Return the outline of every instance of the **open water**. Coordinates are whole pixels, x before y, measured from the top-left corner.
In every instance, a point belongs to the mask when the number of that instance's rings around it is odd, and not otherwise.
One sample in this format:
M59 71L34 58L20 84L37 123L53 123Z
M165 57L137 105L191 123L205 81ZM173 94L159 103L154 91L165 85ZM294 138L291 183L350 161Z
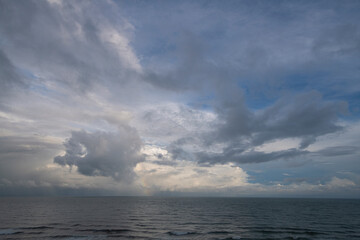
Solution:
M167 198L145 197L51 197L47 198L0 198L0 239L101 239L275 239L360 239L360 200L310 199L278 199L256 198Z

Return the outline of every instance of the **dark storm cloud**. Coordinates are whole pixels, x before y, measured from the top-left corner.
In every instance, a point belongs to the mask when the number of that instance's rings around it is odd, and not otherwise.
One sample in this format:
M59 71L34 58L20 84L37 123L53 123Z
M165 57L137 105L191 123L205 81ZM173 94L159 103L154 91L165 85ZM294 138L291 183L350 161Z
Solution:
M56 195L114 195L119 194L117 187L120 183L115 183L110 179L104 179L93 182L91 178L79 177L77 174L71 173L66 169L61 169L61 167L54 167L51 163L53 157L60 153L62 149L61 145L56 142L51 142L51 139L43 138L39 136L29 136L25 137L11 136L6 136L0 137L0 196L19 196ZM123 181L127 186L132 177L132 168L130 168L129 173L123 174L123 178L128 177L127 181ZM127 192L124 194L134 194L130 188L125 187ZM114 169L121 164L113 164ZM76 150L74 147L71 152L75 154ZM106 144L104 140L102 147ZM100 154L98 155L105 156L106 154ZM101 146L101 141L97 143ZM98 145L97 149L102 148ZM118 172L118 169L113 170ZM125 139L130 141L129 138Z
M301 147L304 148L313 142L316 137L341 130L343 128L337 124L338 115L346 113L347 109L347 104L344 102L329 102L323 101L320 93L313 91L294 97L289 97L282 99L264 111L255 121L259 125L259 130L255 129L255 136L253 140L255 145L259 145L267 141L274 139L278 139L290 137L298 137L302 139Z
M134 176L133 168L135 167L137 163L144 161L144 157L139 153L142 143L135 130L129 127L124 126L119 128L117 133L96 132L92 133L88 133L84 131L72 132L72 136L64 144L66 150L66 154L62 156L58 156L54 158L54 162L63 166L76 166L79 173L89 176L107 176L119 181L131 181Z
M243 150L228 149L224 152L220 154L209 154L204 152L202 153L197 153L196 155L200 163L208 163L212 164L233 162L234 163L258 163L271 161L278 160L284 160L300 156L309 153L308 151L302 151L295 148L290 149L268 153L260 152L256 151L252 151L244 153Z
M328 147L323 149L316 152L316 154L320 154L320 155L328 157L335 156L352 155L358 152L359 148L360 147L350 146L337 146L333 147Z
M219 101L215 105L215 110L218 114L219 118L222 123L218 125L218 128L215 133L213 137L215 141L227 141L236 138L240 136L249 136L254 130L258 126L255 126L256 122L253 121L254 119L253 113L247 108L242 90L235 84L220 84L217 89Z
M219 119L219 123L215 126L215 130L202 134L193 137L183 138L173 142L168 149L172 154L174 158L179 159L195 160L214 164L219 163L235 162L242 163L255 163L271 161L279 159L288 159L310 153L304 149L315 142L317 137L336 132L344 129L337 122L339 114L345 113L347 109L347 105L342 102L330 102L324 101L319 93L314 91L296 96L291 96L285 97L266 109L256 112L250 111L244 104L241 92L229 89L216 109ZM286 138L299 138L301 141L297 149L291 149L269 153L251 151L254 147L277 140L285 139ZM203 152L193 154L185 150L184 146L195 142L195 138L200 138L204 148L208 148L217 144L223 144L224 146L220 153L214 154Z

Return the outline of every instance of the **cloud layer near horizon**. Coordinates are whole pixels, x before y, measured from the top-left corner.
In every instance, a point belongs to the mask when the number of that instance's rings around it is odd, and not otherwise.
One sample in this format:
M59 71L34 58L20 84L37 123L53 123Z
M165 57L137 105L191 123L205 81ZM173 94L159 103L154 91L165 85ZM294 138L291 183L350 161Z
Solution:
M360 197L359 145L360 136L359 105L360 83L359 79L360 39L359 13L360 5L357 1L292 2L260 1L256 4L247 1L211 2L169 1L150 4L128 1L78 2L62 1L8 1L0 0L0 195L29 194L74 194L75 189L81 194L136 194L171 194L253 196L335 196Z

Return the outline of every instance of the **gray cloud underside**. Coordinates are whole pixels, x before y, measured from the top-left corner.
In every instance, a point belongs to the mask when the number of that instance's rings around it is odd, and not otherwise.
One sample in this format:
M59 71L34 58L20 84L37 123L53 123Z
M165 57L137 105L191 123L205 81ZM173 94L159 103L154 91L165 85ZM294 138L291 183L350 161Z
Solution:
M272 106L257 114L253 114L247 109L241 106L236 102L228 102L222 105L219 114L226 124L220 125L219 130L216 135L216 139L220 138L225 141L243 136L251 136L251 141L253 146L258 146L270 140L292 137L299 137L303 139L301 146L303 148L307 147L307 143L312 143L307 139L313 139L318 136L337 131L342 129L336 122L339 114L346 111L346 103L336 102L323 102L320 94L316 92L310 92L299 96L283 98Z
M217 163L225 163L229 162L238 163L256 163L267 162L277 160L285 160L302 157L311 156L338 157L348 155L353 155L357 153L359 149L358 147L350 146L337 146L335 147L330 147L322 149L318 151L312 152L304 150L292 148L290 149L268 153L256 151L244 152L244 150L231 148L226 150L220 154L215 153L211 154L204 152L195 153L196 157L200 163L212 164Z
M288 159L304 155L310 152L306 151L302 151L294 148L286 150L267 153L255 151L248 152L244 153L243 151L239 151L232 149L228 151L218 154L197 153L196 155L200 162L201 163L211 163L209 164L218 163L225 163L229 162L238 163L258 163L271 161L276 160L281 160Z
M238 101L232 101L234 97L229 97L228 101L223 102L217 109L218 117L218 121L211 126L213 130L209 130L200 134L195 134L172 142L168 149L175 158L211 163L224 163L228 162L249 163L251 162L256 163L281 159L287 159L306 154L310 152L303 150L315 142L317 137L340 131L344 128L337 123L339 114L347 112L347 104L343 102L329 102L323 101L319 93L314 91L293 97L285 97L266 109L256 112L252 112ZM285 151L275 152L271 153L255 152L250 149L264 144L285 138L297 138L302 139L297 149L289 149ZM205 149L220 143L224 145L220 153L215 154L207 152L187 152L184 147L192 144L201 144ZM244 153L250 150L251 150L250 153Z
M79 173L89 176L107 176L119 181L132 181L134 174L133 169L137 163L144 161L143 156L139 153L142 143L135 130L126 126L121 126L116 133L96 132L92 133L88 133L84 131L76 132L72 132L72 136L64 144L66 151L65 155L55 157L54 162L63 166L67 165L71 167L76 166Z
M347 155L351 155L355 154L359 151L359 147L353 146L337 146L333 147L328 147L320 150L315 153L326 157L335 157Z

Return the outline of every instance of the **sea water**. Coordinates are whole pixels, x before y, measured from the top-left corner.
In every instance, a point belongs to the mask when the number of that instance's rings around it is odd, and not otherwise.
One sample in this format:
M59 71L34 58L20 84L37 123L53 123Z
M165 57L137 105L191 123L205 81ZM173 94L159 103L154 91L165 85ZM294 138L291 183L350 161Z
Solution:
M177 198L155 197L68 197L10 198L0 198L0 239L166 239L327 239L360 239L360 200L320 199L281 199L259 198Z

